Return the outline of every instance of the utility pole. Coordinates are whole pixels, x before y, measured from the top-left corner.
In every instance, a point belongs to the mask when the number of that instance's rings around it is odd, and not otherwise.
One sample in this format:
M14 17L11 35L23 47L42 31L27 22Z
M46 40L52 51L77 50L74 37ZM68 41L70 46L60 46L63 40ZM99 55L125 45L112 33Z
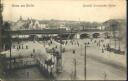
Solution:
M86 81L86 42L85 44L85 52L84 63L85 63L84 66L85 64L84 69L85 79Z

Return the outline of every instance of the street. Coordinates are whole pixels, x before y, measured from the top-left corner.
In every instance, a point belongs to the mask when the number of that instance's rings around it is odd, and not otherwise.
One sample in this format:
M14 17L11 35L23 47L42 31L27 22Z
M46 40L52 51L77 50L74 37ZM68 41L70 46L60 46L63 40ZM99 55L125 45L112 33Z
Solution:
M102 51L103 45L104 44L106 44L110 41L106 40L104 40L103 44L101 42L101 46L97 46L97 41L101 40L102 39L97 39L93 40L91 43L90 39L75 39L71 40L66 40L62 41L65 42L67 41L67 44L65 43L62 46L62 48L65 48L65 52L62 53L62 73L56 76L57 81L58 80L75 80L73 79L79 80L83 80L85 79L84 68L86 66L86 76L86 80L125 80L126 78L126 53L125 55L115 54L113 52L105 51L107 50ZM34 58L39 55L43 56L44 57L39 59L46 59L46 49L51 49L57 46L59 51L60 42L59 43L54 40L53 39L51 45L50 43L49 45L50 41L45 42L45 43L41 41L29 42L23 42L20 44L18 45L28 46L28 49L20 49L15 51L18 51L14 53L20 54L21 54L24 56L30 56L33 51L33 49L35 49L35 53L33 53ZM24 70L16 71L16 74L20 76L18 77L21 79L27 76L24 73L24 76L21 76L23 71L25 71L23 72L29 71L29 78L24 78L26 79L37 79L35 78L41 79L47 79L45 78L44 78L43 73L41 75L38 69L33 67ZM84 59L85 53L85 43L87 43L86 50L86 65L84 64L85 63ZM74 65L74 59L76 59L76 65ZM15 79L18 78L13 76L14 80ZM36 72L33 72L33 70L36 70ZM12 56L13 56L14 51L13 53L12 51ZM8 77L9 79L13 77ZM75 74L75 79L74 77ZM96 40L96 43L95 41ZM19 52L20 50L20 53ZM17 54L14 54L15 55ZM29 59L28 60L29 62Z

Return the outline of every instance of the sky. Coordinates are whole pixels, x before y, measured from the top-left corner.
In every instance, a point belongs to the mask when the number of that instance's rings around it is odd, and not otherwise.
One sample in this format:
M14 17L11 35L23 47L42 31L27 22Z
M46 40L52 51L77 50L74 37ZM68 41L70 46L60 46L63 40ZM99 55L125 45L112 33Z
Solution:
M4 20L9 20L14 21L18 20L21 15L24 18L22 19L32 18L42 20L48 20L53 19L62 20L66 20L83 21L89 21L93 22L94 21L101 22L106 21L106 20L115 18L116 19L122 18L126 18L126 1L124 0L3 0L4 5L4 9L3 14ZM28 7L25 5L32 5ZM26 6L22 6L20 5L24 5Z

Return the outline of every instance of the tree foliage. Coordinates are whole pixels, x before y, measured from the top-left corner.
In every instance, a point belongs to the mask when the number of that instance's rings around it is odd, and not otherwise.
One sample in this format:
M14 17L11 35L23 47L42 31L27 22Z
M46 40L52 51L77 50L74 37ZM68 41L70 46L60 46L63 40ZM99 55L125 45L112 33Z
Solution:
M2 27L2 47L6 46L5 47L5 50L9 49L11 45L11 35L9 31L10 29L10 24L7 22L6 21Z

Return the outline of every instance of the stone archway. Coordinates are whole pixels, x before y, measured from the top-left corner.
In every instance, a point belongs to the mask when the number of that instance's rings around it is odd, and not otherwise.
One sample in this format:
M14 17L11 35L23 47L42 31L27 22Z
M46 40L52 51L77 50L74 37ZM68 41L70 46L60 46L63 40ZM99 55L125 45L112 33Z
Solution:
M93 33L92 36L94 38L99 38L100 37L100 33Z
M80 39L89 38L90 37L89 34L85 33L80 35Z

